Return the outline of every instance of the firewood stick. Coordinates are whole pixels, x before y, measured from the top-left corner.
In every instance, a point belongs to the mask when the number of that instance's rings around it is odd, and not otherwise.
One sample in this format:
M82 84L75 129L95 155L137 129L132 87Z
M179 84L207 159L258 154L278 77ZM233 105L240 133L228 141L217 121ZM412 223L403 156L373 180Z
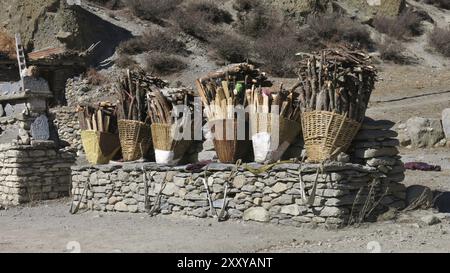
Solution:
M221 103L220 106L223 119L227 119L228 117L228 113L227 100L228 99L224 98L219 102Z
M224 93L227 100L230 98L231 98L230 92L229 89L228 80L223 81L221 82Z
M80 108L79 110L78 108L77 114L80 125L81 130L87 130L87 128L84 117L83 113Z
M204 89L200 81L198 80L196 80L196 84L198 92L202 101L206 106L207 104L208 106L209 102Z
M104 128L106 132L113 133L115 132L112 132L110 126L111 118L110 116L106 116L105 119L105 123Z
M142 121L142 104L140 90L139 83L136 83L136 89L135 87L136 92L136 96L137 110L137 117L139 121Z
M103 122L103 115L101 111L102 110L97 110L97 121L98 131L102 132L106 132L104 131Z
M321 90L317 96L316 108L314 109L317 111L321 111L325 110L325 100L326 100L325 96L325 92L323 89L322 92Z
M263 113L269 113L269 97L267 95L263 94L263 110L262 108Z
M333 89L332 91L332 83L331 81L327 81L326 86L328 94L329 100L329 111L334 111L332 110L336 108L335 101L335 93Z
M233 119L234 117L234 107L232 102L232 98L230 98L232 97L228 98L227 104L228 110L227 108L228 115L227 119Z
M98 131L98 128L97 123L95 119L95 114L93 114L91 120L92 118L92 128L94 131Z

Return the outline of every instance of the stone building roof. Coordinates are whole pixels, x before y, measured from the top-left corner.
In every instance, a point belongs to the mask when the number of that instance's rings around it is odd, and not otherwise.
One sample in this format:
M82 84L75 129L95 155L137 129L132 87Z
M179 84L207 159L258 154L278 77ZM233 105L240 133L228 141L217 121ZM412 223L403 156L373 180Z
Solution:
M25 76L23 79L17 82L0 82L0 101L8 101L21 100L26 99L32 97L45 97L49 98L53 96L52 95L48 83L45 79L41 78L37 78Z

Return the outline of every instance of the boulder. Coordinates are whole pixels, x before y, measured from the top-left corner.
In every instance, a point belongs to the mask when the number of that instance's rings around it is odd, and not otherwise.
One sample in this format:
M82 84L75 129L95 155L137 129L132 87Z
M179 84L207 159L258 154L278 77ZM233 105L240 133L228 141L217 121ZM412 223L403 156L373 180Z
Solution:
M376 16L395 16L402 12L406 5L406 0L341 0L337 2L341 8L345 10L347 13L356 17L360 20L364 22L370 22Z
M421 148L426 147L432 147L439 142L445 137L442 125L440 119L434 119L418 117L414 117L407 120L406 129L408 134L411 139L411 144L413 147L417 147Z
M450 108L447 108L443 110L442 115L442 124L444 133L447 140L450 140Z
M244 211L243 218L243 220L249 221L250 220L261 222L267 222L270 220L269 213L265 208L261 207L253 207Z
M428 215L421 217L421 221L422 221L428 225L434 225L440 223L441 221L437 216L433 215Z

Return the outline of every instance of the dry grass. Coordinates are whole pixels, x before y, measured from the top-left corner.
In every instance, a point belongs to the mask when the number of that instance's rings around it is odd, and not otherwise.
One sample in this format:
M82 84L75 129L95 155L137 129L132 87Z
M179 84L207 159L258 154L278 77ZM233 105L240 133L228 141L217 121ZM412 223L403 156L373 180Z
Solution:
M297 59L295 55L297 53L302 49L302 46L295 35L289 29L274 29L256 41L255 48L263 63L264 70L275 76L284 77L288 77L295 76L294 70L295 70Z
M256 7L260 5L261 2L253 0L235 0L233 3L233 8L238 11L241 12L248 12Z
M101 85L107 82L107 78L103 75L98 72L95 68L89 68L86 72L85 76L87 79L89 84L97 86Z
M429 44L437 50L438 52L447 57L450 57L450 27L446 29L435 27L431 33L429 35Z
M126 69L126 68L133 69L131 68L136 68L138 65L136 61L131 57L128 55L121 54L117 59L115 62L115 63L118 67Z
M399 40L403 40L407 38L407 37L419 35L422 33L422 27L421 23L422 19L419 15L409 10L407 10L396 17L378 16L373 20L373 25L379 32L384 33L390 36Z
M142 19L150 21L161 24L163 23L163 20L169 18L171 15L179 6L184 0L125 0L125 5L128 6L134 15Z
M260 4L245 12L238 13L238 20L236 25L237 30L244 35L255 38L260 37L264 35L281 24L282 24L283 20L280 13L272 9L266 5Z
M320 42L324 45L330 43L347 43L354 47L367 49L372 47L373 43L370 37L370 34L366 28L361 24L353 20L336 13L330 14L309 15L306 21L309 28L306 34L301 34L302 37L310 37L307 39L315 44L308 45L313 48L318 46L317 42Z
M136 37L124 42L122 42L118 49L119 53L131 55L134 55L150 51L159 51L171 54L188 55L190 52L186 49L186 45L182 42L174 38L178 34L173 31L166 30L166 31L157 30L153 30L146 33L140 37Z
M386 37L382 42L378 44L378 48L380 53L380 58L386 61L390 61L395 63L398 64L406 64L410 63L410 60L403 53L405 50L404 46L398 41L392 38Z
M192 0L186 4L185 8L185 12L189 14L193 14L198 15L204 20L209 23L214 24L226 23L227 25L233 21L232 16L229 12L219 8L216 1L210 0Z
M249 45L249 41L240 36L236 34L224 34L217 37L211 41L211 48L215 50L216 56L222 60L227 62L232 63L244 62L248 60L251 52L251 49Z
M174 55L166 54L158 52L149 54L146 60L146 70L151 74L159 76L164 76L172 74L183 70L188 67L185 62L179 57Z
M228 24L232 22L232 16L227 11L221 10L213 0L205 0L197 1L193 0L186 3L182 9L176 11L172 16L181 31L202 41L208 41L219 32L217 25L225 23Z
M3 54L4 57L10 58L14 58L16 57L15 48L15 43L14 39L6 34L6 32L5 32L0 29L0 58Z

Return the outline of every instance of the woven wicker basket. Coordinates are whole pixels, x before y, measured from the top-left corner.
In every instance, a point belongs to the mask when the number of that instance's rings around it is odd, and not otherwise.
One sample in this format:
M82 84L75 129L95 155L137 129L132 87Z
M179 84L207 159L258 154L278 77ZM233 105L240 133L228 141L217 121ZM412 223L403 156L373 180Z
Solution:
M140 159L145 156L152 145L151 136L151 130L150 126L142 122L133 120L119 120L118 122L119 134L123 157L124 161L132 161Z
M120 148L120 143L118 134L113 134L102 132L90 130L85 130L81 132L81 138L86 157L89 163L96 165L101 164L107 164L119 152Z
M253 148L255 152L255 161L260 163L267 162L273 162L279 160L287 149L296 139L301 131L301 127L300 123L295 121L286 119L281 117L277 117L272 114L266 113L256 113L250 115L250 120L251 132L253 144ZM273 126L275 121L278 128Z
M325 111L313 111L302 113L302 126L307 155L310 162L321 162L330 158L331 155L337 151L346 152L352 141L362 125L358 122L336 113Z
M176 164L181 160L186 152L189 148L192 142L191 140L174 140L174 136L173 125L168 124L153 123L151 127L153 146L155 150L155 158L157 163L162 164L167 164L171 165Z
M251 142L248 137L248 126L246 123L245 134L245 139L242 140L238 139L238 124L235 120L231 119L223 119L219 120L210 121L211 125L211 131L215 139L213 140L215 149L220 162L224 163L228 163L235 164L240 158L244 161L250 160L252 156L251 149L252 147ZM232 138L227 138L227 128L234 131L230 134Z

